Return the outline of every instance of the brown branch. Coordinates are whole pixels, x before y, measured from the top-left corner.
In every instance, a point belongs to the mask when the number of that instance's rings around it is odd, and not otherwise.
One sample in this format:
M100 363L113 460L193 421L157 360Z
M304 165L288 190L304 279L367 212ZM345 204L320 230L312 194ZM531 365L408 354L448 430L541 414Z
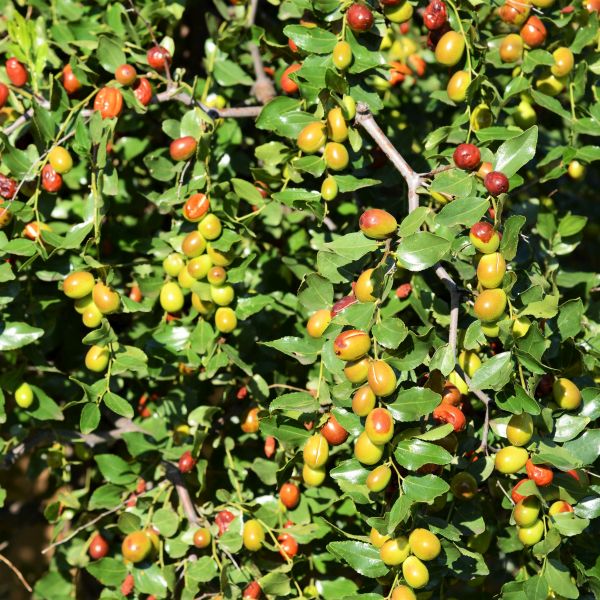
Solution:
M425 173L420 174L421 178L430 178L435 175L439 173L447 171L455 168L455 166L453 165L446 165L437 168Z
M254 95L261 104L265 104L271 100L277 95L273 83L270 78L266 76L262 59L259 48L253 42L249 42L249 49L252 56L255 74L255 82L252 89Z
M32 589L18 568L7 558L2 554L0 554L0 561L7 565L15 574L21 582L28 592L32 593Z
M190 496L189 492L177 467L168 461L164 461L166 468L166 474L167 478L174 486L177 493L184 512L189 522L194 525L199 525L200 521L193 502Z
M262 106L254 106L220 109L212 108L205 105L201 102L195 99L185 92L178 92L171 88L158 94L153 98L152 102L156 104L173 100L178 101L187 106L195 105L205 112L213 118L236 118L255 117L259 115L262 110Z
M454 364L456 364L458 326L458 322L460 303L460 296L457 285L442 265L438 263L435 268L435 272L438 277L446 287L450 295L450 324L448 337L449 345L452 351Z

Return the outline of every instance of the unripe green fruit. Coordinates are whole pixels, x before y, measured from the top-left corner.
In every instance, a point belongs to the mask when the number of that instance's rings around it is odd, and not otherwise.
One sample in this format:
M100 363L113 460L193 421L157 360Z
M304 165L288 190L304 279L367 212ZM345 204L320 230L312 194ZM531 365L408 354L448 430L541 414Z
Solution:
M381 360L374 360L369 364L368 377L369 386L376 396L383 397L389 396L395 391L397 380L394 370L389 364Z
M380 465L370 472L367 478L366 484L370 491L376 493L383 491L388 486L392 473L390 467L386 465Z
M475 351L468 350L464 350L460 352L458 359L458 363L459 365L467 375L469 377L473 377L477 371L481 366L481 360Z
M372 527L369 536L370 541L372 545L376 548L380 548L391 538L387 535L384 535L379 533L374 527Z
M396 566L402 564L410 554L410 548L409 543L406 537L402 536L387 541L380 547L380 558L387 566Z
M181 289L177 283L173 282L168 282L162 286L160 294L160 304L164 311L171 313L175 313L181 310L184 304L184 297Z
M102 320L103 315L92 300L86 307L82 314L82 321L84 325L89 328L94 328L99 326Z
M373 443L365 431L363 431L357 438L354 449L354 455L357 460L363 464L368 465L373 465L380 461L383 455L384 447Z
M399 4L391 5L386 5L383 10L385 17L390 21L394 23L403 23L411 19L414 9L411 3L407 0L403 0Z
M222 225L220 219L212 213L208 213L204 218L198 225L198 230L202 235L205 240L213 241L217 239L221 235L222 231Z
M317 469L325 465L329 456L329 447L326 438L320 434L316 434L309 438L304 447L303 453L304 463L313 469Z
M163 268L167 275L173 277L177 277L186 264L182 255L178 253L170 253L163 261Z
M191 259L188 263L186 268L189 275L195 280L206 278L212 268L223 268L221 267L213 267L212 261L208 254L201 254L201 255Z
M258 520L253 519L244 523L243 532L243 544L246 549L252 552L256 552L262 548L265 538L265 532L263 526Z
M402 563L402 573L407 584L414 589L419 589L426 586L429 581L429 572L427 568L417 556L410 556Z
M327 176L323 181L321 188L321 195L324 201L332 201L337 197L339 189L336 179L332 176Z
M94 277L91 273L84 271L77 271L68 275L63 282L63 291L67 297L74 299L80 299L89 295L93 290L95 283Z
M29 408L32 404L34 399L33 391L31 387L27 382L23 382L15 391L14 396L16 404L21 408L25 409Z
M558 78L552 74L551 74L546 77L538 79L535 83L536 87L540 92L553 97L558 95L564 90L565 86L565 78Z
M102 372L106 370L109 360L109 352L108 348L94 345L89 348L85 358L85 364L88 369L94 372Z
M523 413L519 415L512 415L508 423L506 432L509 442L514 446L524 446L529 443L533 435L533 418L527 413Z
M355 360L363 356L370 350L371 344L371 340L369 334L360 330L353 329L345 331L338 335L333 344L335 354L344 361Z
M298 146L301 151L307 154L312 154L316 152L325 145L327 139L326 132L326 126L320 122L316 122L308 124L304 127L298 136L297 143Z
M567 75L572 71L574 64L574 56L572 51L566 47L560 47L553 51L554 65L550 66L552 74L557 77L563 77Z
M478 489L477 482L471 474L466 472L460 472L453 476L450 482L450 485L452 492L456 498L463 500L471 500L476 494Z
M216 310L215 315L215 325L218 330L222 333L230 333L236 328L237 324L237 317L234 311L229 307L221 307Z
M531 326L531 321L526 317L519 317L513 322L512 329L512 333L515 338L520 338L525 336L528 332Z
M371 277L373 273L374 269L372 268L364 271L359 277L354 288L354 296L361 302L374 302L377 298L373 296L374 282Z
M526 546L530 546L534 545L539 542L543 538L544 532L544 525L542 520L539 519L529 527L518 527L518 531L517 535L519 540Z
M412 531L409 537L409 543L411 552L419 559L427 561L435 559L441 553L441 546L439 538L433 533L426 529L419 528Z
M527 451L523 448L512 446L508 446L501 449L495 456L495 468L500 472L506 474L512 474L522 469L525 465L529 456Z
M517 503L513 510L513 517L517 525L521 527L529 527L535 523L538 518L541 506L537 497L533 496L528 496Z
M206 247L206 251L209 257L211 258L213 265L225 267L229 266L233 261L235 257L233 253L231 252L224 253L212 247L209 242Z
M326 477L326 471L324 467L314 468L310 467L309 465L305 464L302 471L303 482L310 487L317 487L321 485L324 481Z
M448 82L447 87L447 92L450 99L454 102L463 102L466 98L467 91L471 81L471 77L468 71L459 70L454 73Z
M452 371L448 377L448 381L458 388L461 394L466 394L470 391L466 383L462 378L456 371Z
M371 441L372 443L380 445L385 444L392 439L394 431L394 420L392 415L386 408L374 408L367 416L365 424L365 432Z
M192 285L196 284L196 280L191 274L187 267L181 270L178 275L177 278L179 286L183 289L191 289Z
M481 285L486 288L497 288L502 282L504 275L506 272L506 263L504 257L498 252L483 255L480 259L477 268L477 277Z
M234 300L235 294L233 287L231 285L215 286L211 285L210 290L211 299L216 305L221 306L228 306Z
M507 303L507 298L505 292L501 289L485 289L477 298L474 305L474 312L476 317L483 322L491 322L499 320L504 313Z
M348 95L344 95L342 101L342 108L344 113L344 117L348 120L352 120L356 115L356 103L353 97Z
M333 63L336 68L340 70L345 70L351 63L353 58L352 51L351 47L349 43L344 41L340 41L335 45L332 53L332 57Z
M362 232L368 237L374 239L384 239L391 236L397 230L397 221L389 212L379 209L369 209L362 214L359 220L359 226Z
M537 122L537 115L530 102L522 100L512 114L513 119L516 125L523 129L527 129L536 124Z
M565 378L558 378L553 385L553 399L560 408L568 410L574 410L580 406L582 399L579 388L571 381Z

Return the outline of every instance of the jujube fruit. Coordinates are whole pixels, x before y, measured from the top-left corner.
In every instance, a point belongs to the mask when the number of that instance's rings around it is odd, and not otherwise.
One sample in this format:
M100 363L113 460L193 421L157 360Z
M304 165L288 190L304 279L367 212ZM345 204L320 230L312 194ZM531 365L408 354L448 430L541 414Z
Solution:
M211 285L210 289L210 293L211 299L216 305L221 306L228 306L233 300L235 295L234 288L230 285L217 286Z
M448 96L453 102L463 102L466 98L467 91L471 81L471 76L469 72L462 70L457 70L449 80L446 88Z
M292 536L288 534L283 534L278 536L279 546L279 552L283 559L289 560L293 558L298 552L298 543L296 539Z
M329 456L329 447L326 438L320 434L315 434L306 441L303 451L304 463L313 469L317 469L325 465Z
M325 144L327 140L326 127L322 122L313 122L315 123L310 123L303 128L297 138L297 144L300 150L307 154L313 154L322 148Z
M92 296L94 303L103 314L109 314L117 311L120 305L120 299L118 294L109 287L99 281L94 286L92 290Z
M68 95L75 94L81 87L81 83L73 72L70 64L68 64L63 68L62 75L62 83L64 88Z
M207 243L206 247L206 251L208 255L211 259L214 265L219 266L225 267L230 265L234 261L235 257L234 252L223 252L212 247L210 243Z
M475 301L474 308L474 312L476 317L483 322L493 322L498 320L504 313L507 303L507 298L505 292L501 289L486 289L480 293Z
M358 389L354 394L352 401L352 409L355 414L360 417L365 417L374 409L376 401L376 396L368 385L366 385Z
M419 559L427 561L435 559L441 553L441 546L439 538L429 530L421 528L417 528L412 531L408 539L411 552Z
M571 160L568 165L567 170L569 177L575 181L580 181L584 179L586 171L586 167L583 164L576 160Z
M90 556L93 560L98 560L105 557L108 554L109 548L108 542L106 540L100 533L96 533L91 540L88 548L88 552Z
M506 474L512 474L522 469L525 465L529 457L528 452L523 448L512 446L508 446L501 449L495 456L495 468L500 472Z
M538 16L532 15L527 20L520 31L520 35L524 42L531 48L536 48L544 44L547 34L546 28Z
M284 506L289 509L294 509L298 504L300 500L300 491L298 487L294 484L289 481L281 486L279 494L280 499Z
M354 450L354 455L357 460L363 464L368 465L373 465L380 461L383 455L384 446L373 443L365 431L363 431L356 440Z
M365 432L369 438L373 443L378 445L385 444L392 439L394 431L394 420L392 415L386 408L374 408L367 416L365 424Z
M172 277L176 277L185 266L185 262L183 258L180 254L176 253L170 253L163 261L163 268L168 275Z
M182 250L185 256L189 258L194 258L200 256L207 248L207 244L203 235L198 231L192 231L186 235L182 243Z
M463 143L456 148L453 154L453 159L456 166L461 169L470 171L477 168L481 161L481 154L479 148L473 144Z
M207 254L202 254L193 258L187 263L186 269L190 276L195 280L202 279L208 276L208 273L214 268L222 269L222 267L214 267L210 258Z
M382 534L373 527L372 527L369 534L369 538L372 545L376 548L381 548L390 538L390 536Z
M500 242L500 236L490 223L481 221L475 224L470 228L469 238L474 247L480 252L487 254L494 252L498 249Z
M563 409L570 410L576 409L580 406L582 399L580 390L573 382L565 378L559 378L553 383L552 392L554 400L559 407Z
M262 590L259 583L257 581L253 581L244 588L242 596L243 600L258 600L261 596ZM216 596L212 600L220 600Z
M431 0L423 13L423 23L429 31L440 29L447 21L447 9L445 3L441 0Z
M567 501L559 500L552 503L548 510L548 514L552 516L563 513L575 512L573 508Z
M221 307L216 310L215 315L215 325L218 330L222 333L230 333L236 328L237 324L237 317L233 309L226 307Z
M47 164L42 168L41 179L42 186L45 191L52 193L57 193L62 187L63 181L61 175L55 171L53 167L49 164Z
M513 487L511 494L512 499L515 504L529 496L522 494L518 491L519 487L530 480L526 478L518 481Z
M63 291L67 297L74 299L81 299L91 294L95 284L94 276L90 273L85 271L77 271L68 275L63 282Z
M151 542L148 536L142 531L136 531L127 535L122 542L122 552L124 559L133 563L138 563L143 561L150 555L152 548Z
M181 310L184 304L184 296L178 284L174 282L167 282L162 287L160 293L160 303L162 308L169 313L175 313Z
M13 57L7 60L5 64L6 72L7 75L12 84L17 87L23 87L27 83L28 77L28 72L25 66L19 61Z
M397 220L388 212L381 209L367 209L361 216L359 220L359 226L362 232L368 237L374 239L384 239L392 235L397 230Z
M321 433L326 439L329 444L333 446L337 446L343 444L348 437L349 433L339 422L333 414L331 414L326 423L321 429Z
M406 560L410 553L410 548L408 539L403 536L394 538L387 541L380 547L380 558L387 566L396 566L401 564Z
M211 267L206 276L208 283L212 285L218 286L223 285L227 278L227 273L223 267L215 266L216 267Z
M552 74L557 77L563 77L567 75L572 71L574 64L574 56L572 51L566 47L560 47L553 51L553 55L554 63L551 67Z
M391 593L390 600L417 600L417 597L411 588L405 585L399 585L394 588Z
M119 89L111 87L104 87L97 92L94 102L94 110L100 112L102 118L114 118L119 116L122 110L123 104L123 100L122 95Z
M385 17L393 23L404 23L410 19L414 12L413 5L408 0L404 0L393 5L386 5L383 10Z
M354 289L354 294L360 302L374 302L377 298L373 296L374 284L372 277L374 270L371 268L364 271L357 280Z
M191 222L198 222L203 218L210 209L210 201L207 195L203 193L193 193L188 199L184 205L183 210L183 214L186 219Z
M374 360L369 363L368 378L369 386L376 396L382 397L386 397L390 395L395 391L397 380L396 375L392 367L387 362L380 360Z
M553 470L543 465L534 464L530 458L526 463L526 470L528 478L534 481L538 487L542 487L550 485L553 480Z
M329 325L332 319L330 309L320 309L311 315L307 322L307 331L310 337L316 338L320 338Z
M23 382L14 392L14 396L16 404L21 408L26 409L30 407L33 403L34 397L33 391L31 387L27 382Z
M344 41L340 41L336 43L332 52L332 60L335 67L340 70L345 70L351 64L353 56L351 47L349 43Z
M209 530L203 527L198 529L194 534L193 539L193 543L195 547L199 549L203 549L207 547L211 544L212 536Z
M294 63L285 69L280 79L280 85L283 91L287 94L292 94L296 93L299 89L298 84L289 77L293 73L297 71L301 68L301 64Z
M219 218L215 214L210 213L205 216L200 222L198 226L198 230L203 236L207 240L212 241L217 239L221 235L222 229L222 224Z
M115 73L115 78L120 85L128 86L132 85L135 81L137 77L137 73L135 68L131 65L127 64L123 64L116 68Z
M402 563L402 572L405 580L408 585L415 589L419 589L426 586L429 581L429 572L427 568L417 556L410 556Z
M258 415L259 408L253 407L246 412L245 416L241 425L241 429L246 433L256 433L260 427L260 423Z
M162 46L157 45L148 49L146 56L149 65L158 71L163 71L170 62L171 57L169 51Z
M339 189L337 182L334 176L328 176L323 180L321 188L321 195L324 201L332 201L337 197Z
M185 451L180 457L178 461L178 468L181 473L187 473L192 472L196 464L196 461L192 455L190 451Z
M348 9L346 13L346 20L349 27L356 32L363 32L369 30L372 26L374 22L373 14L369 7L361 4L352 4Z
M460 405L462 399L462 395L459 389L455 385L448 381L447 380L442 391L442 403L449 404L456 406Z
M252 519L244 523L243 532L243 543L245 548L250 551L255 552L261 549L263 545L265 537L265 532L263 526L258 520Z
M169 152L172 160L179 161L185 161L191 158L195 154L197 147L197 141L191 136L184 136L171 141L169 148Z
M72 157L67 149L61 146L54 146L48 154L48 159L50 164L55 171L61 175L67 173L72 169L73 163Z
M338 143L344 142L348 137L348 127L341 108L339 107L335 107L328 112L327 119L327 130L329 139Z
M503 279L506 272L506 262L501 253L496 252L484 255L483 255L479 261L477 268L477 277L480 284L486 288L496 288L501 285Z
M533 418L527 413L522 413L518 415L512 415L507 425L506 431L509 442L514 446L524 446L528 444L533 435Z
M219 535L223 535L228 529L230 525L235 519L235 515L231 511L227 510L223 510L216 514L215 523L218 527Z
M344 169L348 166L349 160L349 155L346 147L342 144L335 142L329 142L325 145L324 156L325 162L328 168L335 171L339 171Z
M512 333L515 338L520 338L525 336L528 332L531 326L531 321L526 317L517 317L514 321L512 327Z
M313 468L304 463L302 471L302 476L304 484L310 487L317 487L321 485L324 481L326 477L326 469L323 467Z
M333 346L336 356L345 361L355 360L365 355L371 349L371 340L369 334L361 330L352 329L343 332L338 335L334 341Z
M459 432L465 429L466 425L466 419L463 412L457 407L450 404L442 403L432 411L434 420L443 423L448 423L452 425L455 432Z
M492 171L485 176L484 185L489 193L494 197L498 196L509 191L509 180L503 173L496 171Z
M503 6L498 11L499 16L504 22L519 25L524 22L529 14L530 9L528 5L518 0L507 0Z
M508 63L515 62L521 59L523 54L523 39L517 34L508 34L503 40L500 46L499 50L501 61Z
M380 465L370 472L367 477L366 484L370 491L377 493L383 491L388 485L390 481L392 472L389 466L385 465Z
M530 527L518 527L517 536L520 541L526 546L532 546L541 541L544 534L544 525L542 520L538 519Z
M435 48L435 57L438 63L450 67L456 65L461 59L463 55L465 47L465 42L463 37L460 33L453 31L448 31L440 39Z
M140 104L147 106L151 102L153 95L153 89L151 84L149 80L145 77L141 77L134 83L133 87L133 91L134 95Z

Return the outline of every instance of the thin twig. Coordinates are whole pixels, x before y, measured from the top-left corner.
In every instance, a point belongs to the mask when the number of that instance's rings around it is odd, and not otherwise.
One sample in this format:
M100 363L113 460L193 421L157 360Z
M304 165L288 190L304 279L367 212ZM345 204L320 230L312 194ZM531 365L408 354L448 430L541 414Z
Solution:
M167 478L174 486L187 519L192 525L199 525L200 521L193 502L190 496L189 492L177 467L168 461L164 461Z
M262 106L254 106L220 109L212 108L193 98L188 94L184 92L178 92L173 88L168 88L167 90L156 95L152 101L154 104L173 100L178 101L188 106L196 105L205 112L212 118L236 118L255 117L259 115L262 110Z
M455 166L453 165L446 165L437 168L425 173L421 173L420 176L422 178L430 178L434 176L439 173L447 171L455 168Z
M438 263L435 268L435 272L438 277L446 287L450 294L450 322L448 338L453 357L453 363L456 364L457 343L458 329L458 322L460 303L460 296L457 285L442 265Z
M7 558L2 554L0 554L0 560L8 566L12 570L23 585L27 590L30 594L33 590L27 582L22 574L16 566Z

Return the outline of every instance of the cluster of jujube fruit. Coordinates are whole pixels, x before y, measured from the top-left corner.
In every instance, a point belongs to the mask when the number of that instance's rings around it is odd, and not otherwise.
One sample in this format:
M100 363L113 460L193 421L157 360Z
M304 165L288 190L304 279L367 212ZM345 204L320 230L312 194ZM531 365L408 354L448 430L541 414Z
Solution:
M235 312L229 305L234 301L235 295L233 286L227 283L227 267L231 265L235 257L232 251L224 252L220 251L211 244L218 240L223 230L221 221L214 213L210 212L210 200L204 193L195 193L190 196L183 207L183 215L188 222L197 223L197 229L187 233L181 243L181 252L170 253L163 261L163 267L167 276L176 280L168 280L163 284L160 294L160 305L170 315L178 314L184 308L185 300L183 290L191 290L191 304L201 316L206 318L214 313L214 324L221 333L231 333L237 325L237 318ZM171 144L171 155L179 156L180 144L174 153L172 145L186 138L181 138ZM197 285L205 280L205 285Z

